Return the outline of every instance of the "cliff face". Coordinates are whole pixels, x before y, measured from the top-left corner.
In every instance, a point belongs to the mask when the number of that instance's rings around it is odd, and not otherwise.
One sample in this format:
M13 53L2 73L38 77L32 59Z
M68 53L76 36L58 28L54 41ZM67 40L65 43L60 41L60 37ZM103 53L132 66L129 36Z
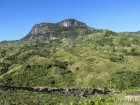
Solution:
M74 30L76 31L78 29L83 29L87 28L87 25L86 24L81 22L74 19L67 19L60 22L56 23L42 23L34 25L30 32L22 39L27 39L31 40L38 39L48 39L53 40L58 39L60 38L67 35L68 36L72 34ZM65 32L65 35L64 34Z
M69 19L65 20L59 23L61 27L86 27L86 24L78 21L74 19Z

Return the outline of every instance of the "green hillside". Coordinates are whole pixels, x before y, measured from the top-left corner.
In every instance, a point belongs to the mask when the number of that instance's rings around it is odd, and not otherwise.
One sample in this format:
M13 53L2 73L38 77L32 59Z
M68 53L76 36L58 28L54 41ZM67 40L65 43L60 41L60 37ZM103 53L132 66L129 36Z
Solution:
M140 64L139 66L140 58L140 37L139 33L115 33L110 31L104 30L96 31L91 34L84 35L80 35L75 38L65 38L54 40L47 40L43 41L37 40L27 40L8 42L1 42L0 45L1 48L0 53L1 57L0 58L0 84L3 85L25 86L38 87L76 87L83 88L85 87L102 88L120 89L121 90L130 88L139 87L140 85Z
M122 32L118 33L107 30L101 30L93 28L88 27L85 23L80 22L74 19L69 19L56 23L43 23L35 25L32 29L25 37L20 40L14 41L4 41L0 42L0 85L9 86L43 88L41 87L58 88L71 88L84 89L82 88L91 89L108 89L112 91L112 93L108 95L98 95L92 96L85 99L78 96L51 94L30 92L24 91L6 91L0 90L0 100L5 100L7 105L139 105L139 100L137 101L131 100L131 102L125 99L129 99L133 97L127 97L131 93L139 90L140 86L140 32Z

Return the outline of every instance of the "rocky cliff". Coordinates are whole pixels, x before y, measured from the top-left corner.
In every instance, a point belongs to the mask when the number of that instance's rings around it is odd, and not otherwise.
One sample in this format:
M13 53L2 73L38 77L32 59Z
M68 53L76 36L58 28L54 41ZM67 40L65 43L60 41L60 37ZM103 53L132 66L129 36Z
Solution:
M75 36L76 35L81 34L81 31L86 29L87 28L88 28L86 24L81 22L74 19L67 19L60 22L56 23L42 23L34 25L30 32L22 39L34 40L32 39L47 39L54 40L59 39L63 37Z
M57 24L60 24L61 27L83 27L83 28L88 26L86 24L81 22L74 19L67 19L63 21L62 21L59 23Z

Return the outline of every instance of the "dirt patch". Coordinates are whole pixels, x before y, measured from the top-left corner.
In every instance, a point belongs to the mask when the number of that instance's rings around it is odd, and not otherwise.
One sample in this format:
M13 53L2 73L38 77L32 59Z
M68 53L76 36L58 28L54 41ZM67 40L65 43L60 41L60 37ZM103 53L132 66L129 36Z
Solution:
M126 96L126 99L129 101L139 101L140 100L140 96L135 96L130 95Z
M127 96L125 97L130 101L135 101L140 100L140 91L135 91L137 92L134 92L130 94Z

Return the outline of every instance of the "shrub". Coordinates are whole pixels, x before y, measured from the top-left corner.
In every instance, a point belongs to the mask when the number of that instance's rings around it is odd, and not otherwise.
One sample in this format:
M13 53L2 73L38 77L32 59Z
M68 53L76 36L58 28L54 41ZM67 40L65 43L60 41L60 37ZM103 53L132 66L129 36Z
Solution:
M111 85L116 86L112 88L115 88L120 90L124 90L129 88L140 87L140 77L139 79L140 75L140 71L135 72L129 71L118 71L120 72L116 72L112 75L111 80Z
M124 60L124 56L122 55L113 55L110 57L110 61L113 62L119 62Z
M123 37L125 38L121 38L119 42L120 45L124 46L131 47L131 43L130 42L127 38Z
M57 60L55 61L54 62L54 66L56 66L62 69L67 69L68 63L69 62L64 61L66 62L62 62Z
M130 54L134 56L139 56L140 54L140 50L139 52L136 48L132 48Z

